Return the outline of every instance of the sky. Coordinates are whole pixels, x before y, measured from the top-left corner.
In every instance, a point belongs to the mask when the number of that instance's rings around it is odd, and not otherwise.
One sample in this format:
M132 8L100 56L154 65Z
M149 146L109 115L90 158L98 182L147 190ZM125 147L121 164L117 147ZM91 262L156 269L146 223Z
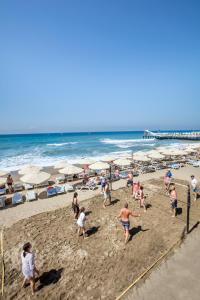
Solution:
M200 1L195 0L64 0L0 0L0 105L1 109L0 124L0 133L58 132L87 131L161 129L200 129L200 20L199 16L200 6Z

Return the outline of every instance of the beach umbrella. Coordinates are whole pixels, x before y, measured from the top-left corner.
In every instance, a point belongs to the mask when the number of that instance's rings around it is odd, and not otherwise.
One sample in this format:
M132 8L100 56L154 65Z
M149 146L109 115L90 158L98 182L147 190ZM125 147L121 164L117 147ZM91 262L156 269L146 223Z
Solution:
M149 155L147 156L153 159L162 159L166 157L164 155L159 153L160 152L157 152L153 153L147 154Z
M114 164L116 165L123 166L129 166L131 164L130 160L129 160L125 158L120 158L116 160L114 160Z
M113 156L112 155L108 156L104 156L102 159L103 162L111 162L115 160L116 158L117 160L117 156Z
M90 165L96 162L94 161L96 160L94 160L90 158L84 157L86 158L82 158L80 159L75 163L78 165L84 165L82 166L86 165Z
M57 162L54 167L54 169L62 169L70 165L67 161L63 160L58 162Z
M8 172L3 170L0 170L0 176L4 176L8 174Z
M33 185L37 185L42 183L46 181L50 178L51 175L49 173L45 172L39 172L37 173L31 173L27 174L20 178L21 181L25 183L28 183Z
M22 167L18 173L21 175L23 175L31 173L36 173L41 172L39 171L43 168L42 167L33 165L27 165L23 167Z
M7 178L0 177L0 185L4 185L6 183L7 179Z
M144 155L133 155L133 160L144 162L147 162L151 160L150 158Z
M64 168L60 170L59 169L59 173L67 175L73 175L78 174L83 172L83 169L75 166L73 165L69 165Z
M99 161L100 162L97 162L93 164L92 163L89 167L89 169L94 170L105 170L110 168L110 165L108 163Z

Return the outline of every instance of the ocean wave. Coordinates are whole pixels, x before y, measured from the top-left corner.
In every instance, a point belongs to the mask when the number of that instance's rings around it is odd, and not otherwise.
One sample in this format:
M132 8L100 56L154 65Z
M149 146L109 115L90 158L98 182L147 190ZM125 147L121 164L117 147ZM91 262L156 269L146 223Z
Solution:
M153 142L151 141L156 139L151 139L147 140L143 139L111 139L107 138L105 139L101 139L100 141L101 143L110 144L115 144L115 145L119 144L134 143L142 143L140 142L147 144L145 143Z
M79 143L77 142L66 142L62 143L51 143L47 144L47 146L54 147L61 147L65 145L71 145Z
M115 146L123 149L136 147L141 146L145 146L150 147L148 146L153 146L156 144L152 144L152 138L151 140L137 139L111 139L107 138L105 139L101 139L100 142L109 145L115 145Z

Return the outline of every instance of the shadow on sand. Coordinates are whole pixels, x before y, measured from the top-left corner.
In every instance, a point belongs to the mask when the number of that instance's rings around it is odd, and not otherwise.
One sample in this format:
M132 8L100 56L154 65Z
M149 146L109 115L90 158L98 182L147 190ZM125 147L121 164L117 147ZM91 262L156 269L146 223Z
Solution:
M38 286L38 290L41 290L42 288L51 284L55 284L56 283L60 280L61 276L61 272L62 273L64 269L62 268L57 270L53 269L49 270L51 271L45 272L40 276L38 280L40 283L39 288Z
M89 228L86 233L88 237L94 234L98 231L100 226L94 226L90 228Z
M144 231L143 232L150 230L148 229L141 229L143 228L139 225L138 227L134 227L129 230L129 232L130 236L129 241L131 241L133 237L134 236L140 232L140 231Z

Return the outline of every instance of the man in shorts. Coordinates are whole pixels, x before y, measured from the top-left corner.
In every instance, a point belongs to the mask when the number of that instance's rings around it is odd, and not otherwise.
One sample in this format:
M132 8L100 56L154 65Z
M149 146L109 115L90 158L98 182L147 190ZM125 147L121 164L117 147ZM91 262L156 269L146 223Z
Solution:
M128 207L128 203L126 202L124 206L124 208L122 208L118 217L118 218L121 222L124 229L125 241L125 245L128 242L129 236L130 223L129 218L130 216L134 217L138 217L141 215L136 213L135 213L129 210Z

